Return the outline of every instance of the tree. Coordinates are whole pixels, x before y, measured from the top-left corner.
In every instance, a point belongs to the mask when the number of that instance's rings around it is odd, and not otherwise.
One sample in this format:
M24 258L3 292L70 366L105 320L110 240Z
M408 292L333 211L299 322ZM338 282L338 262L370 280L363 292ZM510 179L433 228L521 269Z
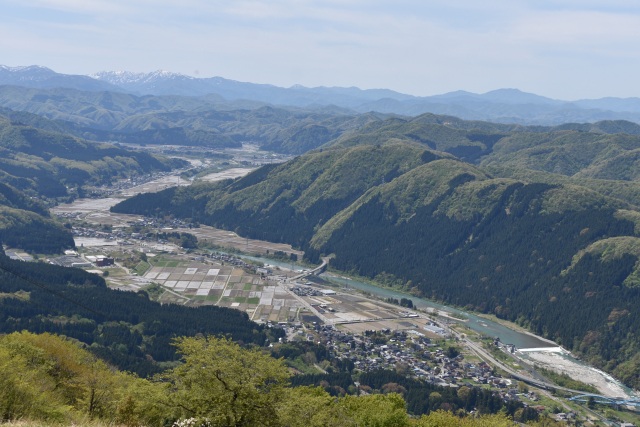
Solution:
M303 386L294 388L285 388L285 397L278 403L278 417L282 426L293 427L315 427L349 425L341 415L335 402L335 398L326 392L320 387L312 387Z
M503 414L491 415L486 415L479 418L474 418L468 417L464 418L460 418L450 412L442 411L436 411L423 416L413 424L416 427L510 427L515 424Z
M21 332L0 337L0 398L0 419L7 420L24 418L55 422L84 420L88 417L129 425L161 425L167 417L165 409L157 404L165 392L165 385L152 383L131 374L115 371L93 355L70 340L50 334L36 334Z
M278 426L277 407L284 395L283 390L289 378L289 374L282 360L275 359L257 349L244 350L237 344L225 338L216 338L210 337L188 337L176 339L175 343L184 363L163 375L171 383L173 391L169 397L171 405L177 409L181 416L207 418L212 425L229 427L240 426Z
M459 388L457 392L457 396L462 400L466 402L469 397L471 393L471 389L467 386L463 386Z
M519 381L518 384L518 391L521 393L528 393L529 390L528 387L525 382Z
M409 417L405 408L405 402L400 394L393 393L387 394L378 394L363 396L346 396L337 402L340 411L344 417L344 421L338 425L350 426L348 425L360 426L383 427L401 427L409 425Z
M456 358L460 353L459 349L453 346L449 346L447 350L447 357L449 357L451 359Z

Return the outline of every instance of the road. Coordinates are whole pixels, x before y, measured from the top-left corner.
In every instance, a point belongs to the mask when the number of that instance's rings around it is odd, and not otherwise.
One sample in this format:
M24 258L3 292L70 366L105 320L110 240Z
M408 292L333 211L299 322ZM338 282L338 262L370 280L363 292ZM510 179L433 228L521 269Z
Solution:
M307 276L315 274L319 274L325 270L328 263L330 259L330 257L323 257L321 265L311 270L306 271L299 275L292 277L287 280L290 282L295 281Z

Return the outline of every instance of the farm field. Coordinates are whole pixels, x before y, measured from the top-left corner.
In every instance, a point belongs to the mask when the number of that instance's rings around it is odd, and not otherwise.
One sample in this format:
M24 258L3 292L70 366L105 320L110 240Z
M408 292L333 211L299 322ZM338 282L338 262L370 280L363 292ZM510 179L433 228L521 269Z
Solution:
M189 299L191 305L204 305L208 304L234 308L246 312L255 321L264 322L268 321L277 322L294 321L303 304L288 292L286 288L274 281L265 279L258 275L250 273L239 267L222 263L208 263L189 261L182 261L173 257L165 257L154 262L152 267L142 276L147 282L159 284L167 290L161 297L160 302L175 302L176 294Z

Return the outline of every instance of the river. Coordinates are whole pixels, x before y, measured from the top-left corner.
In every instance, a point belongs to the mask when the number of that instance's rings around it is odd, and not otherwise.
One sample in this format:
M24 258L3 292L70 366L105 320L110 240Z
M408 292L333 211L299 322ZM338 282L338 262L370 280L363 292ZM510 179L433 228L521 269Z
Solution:
M512 344L521 349L533 348L558 347L556 343L526 332L517 331L497 322L476 315L471 313L437 303L433 301L386 288L379 287L365 282L340 276L330 273L323 273L321 277L330 282L363 291L382 299L393 298L397 299L410 298L417 309L432 309L448 313L454 317L465 319L464 323L471 329L481 334L493 337L498 337L504 344ZM238 255L242 258L288 269L295 268L296 270L301 269L298 265L279 260L275 260L265 257L258 257Z
M443 305L427 299L421 298L386 288L383 288L360 281L343 277L339 277L332 274L323 274L322 277L329 281L364 291L368 293L384 299L389 298L401 299L402 298L410 298L413 302L415 307L419 309L425 309L429 308L448 313L454 317L465 319L464 323L471 329L481 334L493 337L498 337L504 344L512 344L519 348L529 348L558 347L556 343L533 335L525 332L520 332L509 328L501 324L465 311Z

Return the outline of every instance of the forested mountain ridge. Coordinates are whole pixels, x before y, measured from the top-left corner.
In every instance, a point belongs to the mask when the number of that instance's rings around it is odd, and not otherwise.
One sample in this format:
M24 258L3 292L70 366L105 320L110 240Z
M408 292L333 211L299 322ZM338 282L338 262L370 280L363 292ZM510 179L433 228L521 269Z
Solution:
M256 143L269 150L292 154L300 154L327 144L355 145L364 141L381 141L396 138L438 145L437 149L451 152L462 159L474 162L492 152L492 144L512 133L544 133L563 130L584 133L605 134L624 133L632 135L640 135L640 125L625 120L606 120L593 123L565 123L554 126L528 126L463 120L453 116L427 113L411 118L372 112L358 112L333 106L285 107L245 101L230 102L212 95L198 97L135 95L120 92L92 91L58 88L40 89L11 86L0 86L0 107L18 112L28 112L53 120L54 124L46 124L48 131L56 124L65 132L90 140L149 144L197 145L215 148L236 147L245 142ZM30 120L28 124L35 127L45 124Z
M640 341L626 332L640 321L637 315L640 263L638 214L634 206L618 197L611 197L573 182L546 183L528 179L502 178L487 169L458 160L450 154L432 150L428 144L391 138L349 147L332 147L312 152L281 165L265 167L239 180L165 191L130 199L113 208L118 212L165 214L192 217L199 222L234 230L246 236L291 243L305 249L308 259L317 260L320 254L334 254L333 267L367 276L431 298L513 320L557 341L634 386L639 386L640 363L632 358L640 348ZM434 136L434 149L452 147L440 145ZM613 136L617 140L627 141L626 137ZM596 144L596 151L607 151Z
M86 186L109 183L115 180L154 172L167 171L184 163L144 153L126 150L109 144L88 142L58 130L54 124L44 119L22 113L18 117L29 119L48 130L33 127L0 114L0 217L0 239L4 244L42 253L55 253L74 246L70 232L49 218L48 211L42 201L67 199L83 195Z
M623 121L608 121L589 124L567 124L556 127L528 127L462 120L454 117L425 114L411 119L393 118L372 122L358 129L343 133L340 137L324 145L324 148L379 144L395 141L421 144L433 150L444 151L464 161L479 165L496 177L514 178L529 182L545 182L553 184L573 184L585 187L640 207L640 181L636 178L639 169L638 152L640 148L639 126Z
M242 142L259 143L269 150L299 154L314 148L337 137L344 131L386 116L373 114L358 114L343 111L337 108L323 108L304 110L293 108L281 108L255 103L235 103L228 105L215 97L145 96L107 92L89 92L67 89L33 89L9 86L0 86L0 107L17 112L28 112L54 121L67 132L83 138L99 141L115 141L139 144L201 145L214 148L237 147ZM32 121L31 126L38 126Z
M0 148L2 155L0 159L0 169L5 177L1 181L12 185L20 190L47 197L63 197L68 195L68 187L77 187L84 184L102 184L133 175L161 171L167 171L183 162L154 156L147 153L130 151L108 144L93 143L64 133L42 130L0 116Z
M492 153L482 163L487 166L498 165L506 168L529 169L538 170L580 178L632 181L638 181L640 177L640 142L637 136L622 133L610 134L588 133L571 130L550 132L545 134L520 132L512 134L498 141L493 147Z

